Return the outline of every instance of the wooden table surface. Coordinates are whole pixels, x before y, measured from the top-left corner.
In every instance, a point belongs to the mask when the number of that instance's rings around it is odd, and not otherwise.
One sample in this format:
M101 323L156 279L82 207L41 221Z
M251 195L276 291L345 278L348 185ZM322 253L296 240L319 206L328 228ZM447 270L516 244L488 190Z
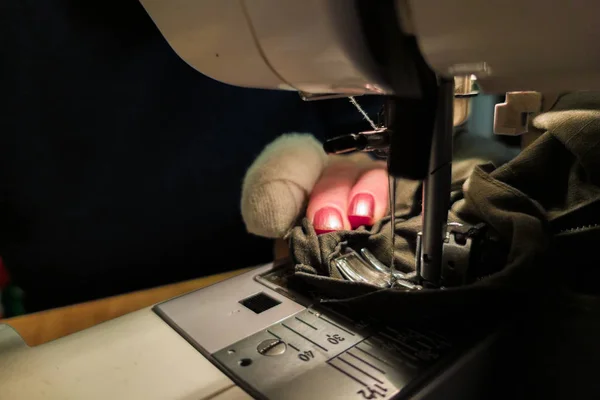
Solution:
M100 323L192 291L218 282L250 270L244 269L155 288L65 307L2 320L0 318L0 323L6 323L14 328L22 337L29 346L35 346L93 326Z

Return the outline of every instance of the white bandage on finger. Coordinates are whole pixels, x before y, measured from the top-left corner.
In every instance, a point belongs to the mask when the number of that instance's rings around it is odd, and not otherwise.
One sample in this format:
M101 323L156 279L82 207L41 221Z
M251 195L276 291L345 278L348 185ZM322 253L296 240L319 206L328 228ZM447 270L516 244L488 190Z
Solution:
M248 170L244 179L242 191L241 208L242 216L248 232L261 236L271 238L281 238L292 228L297 220L303 213L310 194L327 163L327 156L322 148L322 144L309 134L287 134L281 136L265 148Z

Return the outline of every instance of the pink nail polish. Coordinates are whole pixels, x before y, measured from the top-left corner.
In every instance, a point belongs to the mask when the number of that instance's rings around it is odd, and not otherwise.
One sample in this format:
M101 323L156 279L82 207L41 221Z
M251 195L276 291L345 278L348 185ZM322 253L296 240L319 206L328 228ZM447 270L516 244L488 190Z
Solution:
M325 207L316 212L313 222L315 230L317 234L321 234L343 229L343 224L342 217L339 211L332 207Z
M359 227L359 226L372 224L375 210L375 199L370 193L359 193L352 198L348 212L348 218L353 228Z

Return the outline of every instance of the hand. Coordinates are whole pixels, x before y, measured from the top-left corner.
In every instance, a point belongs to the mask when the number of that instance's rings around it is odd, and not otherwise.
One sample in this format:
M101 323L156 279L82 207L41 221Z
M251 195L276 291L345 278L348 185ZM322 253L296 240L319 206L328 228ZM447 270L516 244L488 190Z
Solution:
M363 226L370 226L385 216L388 210L388 179L385 162L372 160L368 155L361 153L349 155L326 155L318 141L310 135L292 134L282 136L266 147L249 169L243 183L241 208L244 221L249 232L260 236L272 238L282 238L304 215L312 222L317 233L321 234L333 231L354 229Z

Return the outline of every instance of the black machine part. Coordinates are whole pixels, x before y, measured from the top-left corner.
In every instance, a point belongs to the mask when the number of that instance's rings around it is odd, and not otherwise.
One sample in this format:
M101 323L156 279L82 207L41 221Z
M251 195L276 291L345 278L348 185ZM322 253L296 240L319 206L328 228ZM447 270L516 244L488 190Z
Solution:
M443 241L442 258L439 283L440 287L453 287L467 285L486 278L501 270L505 265L508 252L507 245L486 224L482 223L475 225L465 225L457 223L448 224L447 234ZM417 272L422 268L421 259L417 254L416 261ZM422 235L419 233L417 247L422 246Z
M429 173L429 162L437 102L438 80L434 72L427 64L421 54L415 36L406 34L397 17L396 2L392 0L381 0L376 2L365 0L356 0L363 30L372 58L377 61L382 75L396 94L387 100L385 115L385 126L391 133L388 160L388 169L391 176L415 180L424 180Z
M454 83L453 78L438 77L428 65L422 56L415 37L406 33L397 17L396 2L389 0L374 2L357 0L356 4L360 14L362 27L372 56L379 66L381 75L387 80L395 95L387 98L384 112L385 128L374 134L352 134L332 139L325 144L324 149L330 153L345 153L354 151L377 150L385 146L389 175L393 177L425 181L424 194L423 233L420 259L420 283L427 287L440 287L444 240L445 240L451 178Z

